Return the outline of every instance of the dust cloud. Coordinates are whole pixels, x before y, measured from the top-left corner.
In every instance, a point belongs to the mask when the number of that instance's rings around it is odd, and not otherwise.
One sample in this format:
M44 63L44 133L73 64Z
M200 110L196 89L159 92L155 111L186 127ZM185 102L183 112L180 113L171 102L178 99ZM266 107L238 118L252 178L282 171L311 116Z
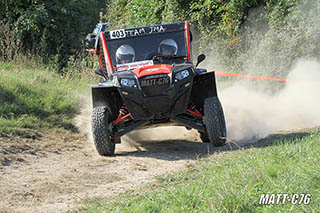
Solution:
M183 127L175 127L169 126L171 127L164 127L152 128L141 130L137 130L129 133L122 137L121 138L121 144L117 145L117 149L121 149L132 148L140 149L139 146L139 141L176 140L181 139L185 139L194 141L199 139L197 131L193 130L187 130ZM82 97L80 102L81 104L80 114L75 118L75 124L79 129L83 133L87 134L87 138L90 143L94 149L93 140L91 126L91 116L92 108L91 97L86 95Z
M251 140L263 138L272 133L276 133L282 131L287 131L320 126L320 63L314 60L304 60L297 63L288 75L286 85L279 91L272 95L268 95L266 91L253 89L247 81L245 83L239 82L220 91L220 97L225 113L229 140L241 141L242 140Z
M89 141L93 142L92 132L91 129L91 119L92 107L91 98L89 95L85 95L80 98L80 114L78 114L75 118L75 124L79 129L79 130L87 135Z
M310 128L320 126L320 63L314 60L304 60L297 63L287 77L288 81L284 83L279 81L277 84L286 84L283 88L271 96L267 91L262 90L259 84L259 89L255 89L254 86L250 85L250 81L240 81L219 91L219 95L224 111L227 125L228 137L228 141L254 141L265 137L273 133ZM139 141L158 140L172 140L183 139L195 141L199 140L197 131L193 130L189 131L182 127L160 127L134 131L122 137L122 142L121 147L139 147ZM81 113L76 118L76 124L80 130L88 135L88 140L92 143L91 120L91 104L90 97L83 97Z
M219 95L224 111L226 119L228 135L228 141L247 141L261 139L272 133L295 130L320 126L320 63L314 60L305 60L297 63L287 77L288 81L284 83L279 81L278 84L286 84L281 90L272 95L261 89L261 84L257 90L250 83L250 81L240 81L219 91ZM158 140L172 140L183 139L195 141L199 140L197 131L193 130L189 131L182 127L161 127L135 131L122 137L122 147L139 147L139 141ZM91 123L91 106L90 97L84 97L82 103L81 113L76 118L76 124L80 130L88 134L88 140L92 142Z
M167 127L163 127L151 128L142 130L138 130L128 134L128 135L124 136L122 140L131 145L136 146L138 141L149 141L174 140L184 139L193 141L198 140L198 132L195 130L188 130L184 127L170 126Z

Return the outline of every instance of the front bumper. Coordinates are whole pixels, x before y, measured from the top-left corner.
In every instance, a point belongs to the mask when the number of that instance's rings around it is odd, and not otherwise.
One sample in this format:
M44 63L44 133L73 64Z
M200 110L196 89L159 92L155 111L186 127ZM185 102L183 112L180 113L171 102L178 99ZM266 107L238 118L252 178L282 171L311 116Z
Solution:
M189 100L191 94L193 78L189 76L189 78L169 84L167 88L162 86L162 90L155 88L154 90L154 94L152 94L152 88L147 89L139 87L134 88L128 87L123 87L119 88L119 92L123 100L126 105L128 110L131 114L134 120L149 120L158 119L169 118L174 115L185 113L187 109Z

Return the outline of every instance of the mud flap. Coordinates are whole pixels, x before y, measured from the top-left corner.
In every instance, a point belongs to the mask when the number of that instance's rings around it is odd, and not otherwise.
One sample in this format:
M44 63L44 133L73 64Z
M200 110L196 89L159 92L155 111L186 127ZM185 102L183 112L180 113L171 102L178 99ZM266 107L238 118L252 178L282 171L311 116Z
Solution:
M207 72L199 74L194 78L194 80L191 95L191 102L196 105L197 109L203 109L203 105L204 101L207 97L217 96L216 82L215 77L215 73L213 72Z
M103 106L107 107L111 115L112 120L115 120L119 114L119 110L122 104L121 102L121 98L119 94L118 89L117 87L94 86L93 86L92 89L92 99L93 107Z

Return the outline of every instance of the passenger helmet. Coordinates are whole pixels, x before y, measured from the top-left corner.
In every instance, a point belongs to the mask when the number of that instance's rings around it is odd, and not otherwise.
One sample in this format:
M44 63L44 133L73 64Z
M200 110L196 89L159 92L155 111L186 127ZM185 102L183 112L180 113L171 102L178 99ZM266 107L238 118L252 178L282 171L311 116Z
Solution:
M172 39L166 39L162 41L159 45L158 52L162 54L164 54L164 50L170 51L172 53L169 55L176 55L178 50L178 47L176 42Z
M121 64L123 60L128 60L127 64L128 63L133 62L135 59L135 52L133 48L129 45L125 44L119 47L116 52L116 60L117 64Z

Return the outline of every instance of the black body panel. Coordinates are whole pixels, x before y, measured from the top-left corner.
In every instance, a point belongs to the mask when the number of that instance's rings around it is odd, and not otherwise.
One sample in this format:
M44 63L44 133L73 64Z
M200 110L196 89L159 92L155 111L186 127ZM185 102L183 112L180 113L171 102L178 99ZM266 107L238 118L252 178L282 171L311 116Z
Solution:
M201 111L199 112L202 112L204 100L208 97L215 96L217 96L217 92L216 85L215 76L214 72L203 72L199 74L194 78L194 82L192 90L191 97L192 102L197 106L195 107Z
M100 106L107 106L112 115L112 119L116 119L119 110L122 104L124 103L134 120L150 120L168 118L185 113L190 103L194 104L199 111L202 112L204 100L208 97L217 95L214 72L195 74L190 70L191 75L187 78L180 81L174 82L174 84L152 85L144 87L141 87L139 83L137 87L115 87L113 84L96 86L92 87L93 107ZM166 74L146 76L136 82L140 82L145 79L149 79L167 76L171 83L174 76L174 71L171 77ZM123 73L123 76L130 77L127 73ZM118 75L120 79L122 75Z
M208 135L212 143L224 136L221 122L216 122L217 113L224 119L223 112L217 96L215 73L207 71L196 67L206 58L204 54L199 55L195 66L192 61L191 33L189 29L189 22L185 22L114 30L106 31L106 24L98 25L94 33L88 36L88 42L95 43L95 49L90 51L94 54L98 55L100 67L95 72L104 78L104 82L92 87L93 114L92 124L94 144L101 155L100 150L108 150L103 153L114 154L114 143L120 143L120 137L134 130L151 128L161 126L182 126L188 129L195 129L204 135ZM128 57L130 54L130 60L120 60ZM113 150L105 146L105 141ZM218 112L218 107L222 113ZM216 134L218 130L220 135Z
M111 114L111 118L110 122L115 120L119 115L119 109L124 103L132 118L123 123L112 125L112 133L113 137L118 138L136 129L143 129L163 125L174 125L183 126L196 129L201 132L205 132L205 127L201 118L187 113L187 109L191 106L195 107L199 111L203 114L203 105L205 98L213 96L217 96L215 77L214 72L207 73L204 69L200 72L189 65L185 66L176 66L176 68L171 74L151 75L139 79L135 77L137 87L122 87L118 84L111 81L104 82L92 87L93 107L102 106L107 106ZM141 80L150 79L155 77L166 77L170 78L170 84L165 83L156 89L157 85L150 84L147 90L140 85ZM174 80L176 73L186 69L190 71L189 77L179 81ZM134 79L134 75L128 71L122 73L118 73L117 78L120 79L124 77Z
M176 69L180 72L182 68L189 70L190 76L182 80L178 81L172 80L175 79L174 75L177 71L173 70L172 74L163 74L151 75L143 77L138 80L139 84L137 87L120 87L119 91L122 98L132 116L136 120L148 120L168 118L172 115L175 115L185 113L187 109L191 92L193 82L194 74L190 65L180 66ZM156 78L166 79L162 85L157 85L157 83L149 83L148 86L143 86L142 81L146 80L151 80L151 82L158 82L156 81L152 81L158 79Z
M120 107L121 107L122 103L120 95L117 87L109 86L93 86L92 89L92 95L93 107L103 106L107 106L111 115L112 120L116 119L118 115Z

